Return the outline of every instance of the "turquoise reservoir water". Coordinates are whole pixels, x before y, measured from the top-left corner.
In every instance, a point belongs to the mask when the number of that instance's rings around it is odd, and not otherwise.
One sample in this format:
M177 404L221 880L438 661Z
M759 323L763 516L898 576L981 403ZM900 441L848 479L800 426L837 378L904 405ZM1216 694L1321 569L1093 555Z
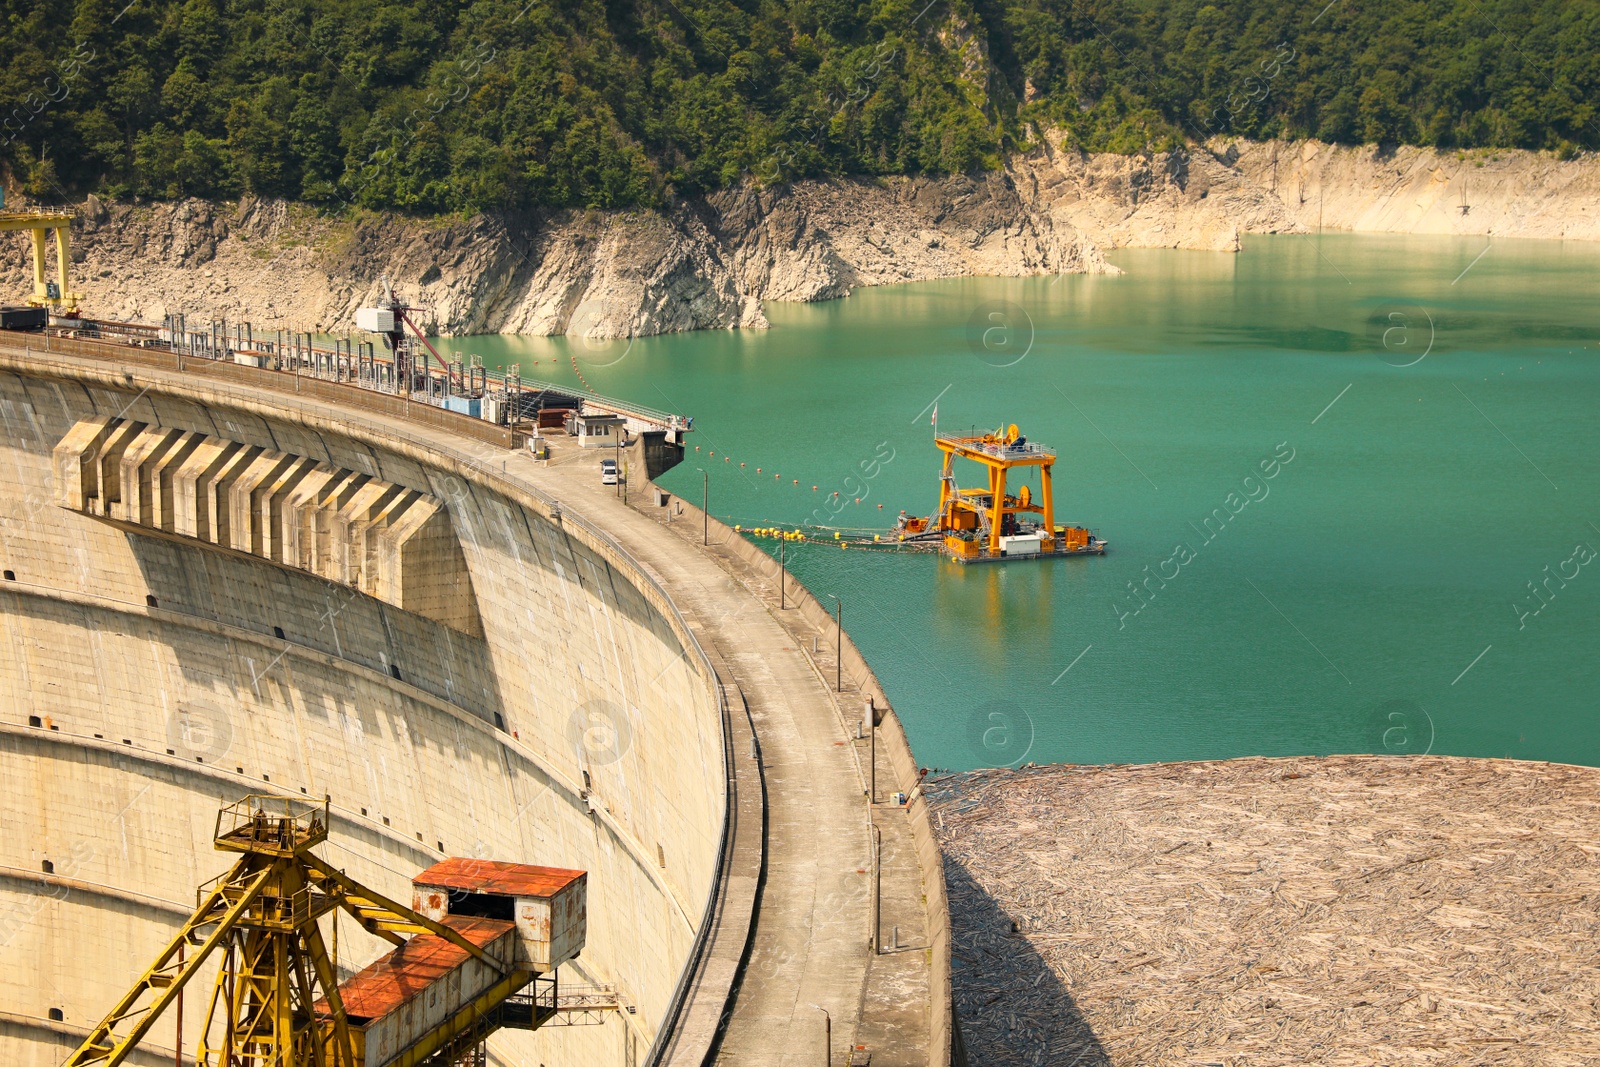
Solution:
M712 511L739 524L815 521L886 528L901 508L925 515L937 496L931 408L945 431L1017 423L1030 438L1057 447L1057 519L1085 524L1112 544L1106 557L966 568L938 559L807 547L790 555L792 569L819 597L842 596L846 626L880 674L924 764L957 769L1032 761L1119 762L1341 752L1426 752L1600 763L1597 705L1600 514L1600 385L1594 312L1600 248L1585 244L1344 236L1249 238L1241 255L1167 251L1119 251L1123 276L955 281L861 290L842 302L767 307L773 330L682 335L610 343L473 337L450 342L495 364L518 358L526 375L573 381L572 358L594 389L696 416L690 459L662 481L695 500L709 471Z

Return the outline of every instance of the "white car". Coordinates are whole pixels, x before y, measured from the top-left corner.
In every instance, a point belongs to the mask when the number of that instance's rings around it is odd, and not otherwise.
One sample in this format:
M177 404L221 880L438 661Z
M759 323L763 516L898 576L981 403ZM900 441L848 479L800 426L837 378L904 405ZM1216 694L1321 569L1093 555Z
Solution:
M600 465L601 469L602 485L618 485L619 477L617 461L610 459L604 459Z

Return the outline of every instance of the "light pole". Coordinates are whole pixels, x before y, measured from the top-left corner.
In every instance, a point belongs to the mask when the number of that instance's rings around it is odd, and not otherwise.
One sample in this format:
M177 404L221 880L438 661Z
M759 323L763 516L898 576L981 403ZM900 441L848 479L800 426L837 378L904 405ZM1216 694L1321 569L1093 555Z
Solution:
M702 507L703 517L703 545L709 545L708 524L709 514L708 510L709 476L705 469L696 467L697 471L701 472L703 476L703 503Z
M842 693L842 599L833 594L827 594L828 597L836 601L836 691Z
M873 955L881 955L881 935L880 931L881 915L881 861L882 857L881 828L874 823L872 827L874 837L872 871L873 881L871 894L872 898L871 933Z
M622 436L620 435L616 438L615 449L615 463L617 470L616 494L620 499L622 492L622 470L620 458L620 452L622 445Z
M786 575L785 552L786 540L780 540L780 611L786 607Z
M827 1009L815 1004L811 1005L823 1013L825 1018L825 1035L824 1058L824 1067L831 1067L831 1016Z

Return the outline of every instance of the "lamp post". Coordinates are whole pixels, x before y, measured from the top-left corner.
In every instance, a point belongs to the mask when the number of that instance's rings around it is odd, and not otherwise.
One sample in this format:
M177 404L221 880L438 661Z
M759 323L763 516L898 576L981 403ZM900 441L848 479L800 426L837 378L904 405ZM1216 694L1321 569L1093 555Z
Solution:
M617 470L616 494L620 499L622 492L622 470L620 452L622 445L622 435L619 434L616 439L615 446L615 463Z
M786 573L785 552L786 540L780 540L780 611L786 607Z
M703 519L703 545L709 545L708 524L709 513L708 508L709 476L705 469L696 467L697 471L701 472L703 476L703 503L702 507Z
M825 1018L825 1035L824 1058L824 1067L831 1067L831 1016L827 1009L823 1008L819 1005L812 1005L823 1013Z
M836 601L836 691L842 693L842 599L833 594L827 594L828 597Z
M880 930L881 916L881 861L882 855L881 828L874 823L872 827L874 838L872 864L872 873L873 881L871 893L872 900L871 931L872 951L874 955L882 955Z

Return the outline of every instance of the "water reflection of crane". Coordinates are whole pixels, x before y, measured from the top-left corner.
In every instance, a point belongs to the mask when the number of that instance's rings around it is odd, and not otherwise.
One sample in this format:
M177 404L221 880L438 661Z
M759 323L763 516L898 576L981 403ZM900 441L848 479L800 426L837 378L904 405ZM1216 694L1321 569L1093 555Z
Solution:
M936 630L947 645L964 647L977 653L982 664L998 670L1009 670L1018 658L1017 653L1052 646L1054 585L1057 567L1030 568L1020 573L1009 567L965 567L941 565L934 579L933 616Z

